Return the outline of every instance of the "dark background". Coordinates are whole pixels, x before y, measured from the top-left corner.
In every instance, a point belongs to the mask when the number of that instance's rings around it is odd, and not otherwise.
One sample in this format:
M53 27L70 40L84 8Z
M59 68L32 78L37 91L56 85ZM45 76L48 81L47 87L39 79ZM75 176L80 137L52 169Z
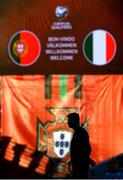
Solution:
M123 1L119 0L56 0L1 0L0 3L0 75L7 74L122 74L123 72L123 49L122 51L123 45L123 9ZM82 47L83 41L86 35L91 31L96 29L103 29L109 31L113 35L116 40L117 44L117 51L115 57L112 62L107 65L103 66L95 66L89 63L85 58L82 51ZM8 43L12 35L16 32L22 30L26 30L33 31L38 37L41 43L42 48L40 57L36 63L28 67L20 67L13 63L8 54ZM76 55L74 61L50 61L47 55L45 54L46 44L48 36L75 36L77 40L79 55ZM58 5L63 6L67 6L69 9L69 13L67 17L62 22L71 22L73 29L71 30L60 30L52 31L51 26L53 22L57 22L58 20L55 15L55 10Z

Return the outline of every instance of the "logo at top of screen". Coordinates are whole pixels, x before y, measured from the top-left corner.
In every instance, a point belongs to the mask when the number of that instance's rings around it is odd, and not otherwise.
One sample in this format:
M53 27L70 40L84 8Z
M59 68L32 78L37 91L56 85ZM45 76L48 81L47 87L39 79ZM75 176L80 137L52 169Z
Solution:
M83 44L83 52L85 57L91 64L99 66L105 65L112 61L116 53L116 42L114 38L111 33L108 32L104 30L99 29L91 32L85 37Z
M60 20L61 20L67 17L67 16L69 12L69 11L68 7L64 6L58 6L55 11L56 17Z
M39 57L41 50L41 46L39 40L35 34L33 32L24 30L22 31L16 32L11 38L9 42L8 49L9 55L13 62L18 65L21 66L29 66L36 62Z

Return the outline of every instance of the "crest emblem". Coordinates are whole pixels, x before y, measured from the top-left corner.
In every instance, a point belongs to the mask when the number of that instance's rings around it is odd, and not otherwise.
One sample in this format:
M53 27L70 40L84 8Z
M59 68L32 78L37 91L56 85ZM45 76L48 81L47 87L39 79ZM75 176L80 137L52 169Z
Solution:
M28 47L27 43L22 40L22 41L17 40L14 44L13 46L13 50L14 54L18 57L24 57L28 51Z
M72 132L67 131L63 131L59 130L61 131L53 132L54 149L54 151L59 158L61 158L65 157L65 155L69 152L70 148L70 143L72 136Z

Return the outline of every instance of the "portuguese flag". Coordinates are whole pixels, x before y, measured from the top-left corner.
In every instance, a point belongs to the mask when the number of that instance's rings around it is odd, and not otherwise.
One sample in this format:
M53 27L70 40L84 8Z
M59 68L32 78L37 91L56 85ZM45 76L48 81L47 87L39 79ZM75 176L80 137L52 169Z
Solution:
M10 40L8 48L10 57L13 61L16 64L20 66L28 66L34 63L38 58L40 54L41 48L40 43L38 39L35 34L29 31L21 31L16 33L15 33Z
M115 54L116 50L116 43L113 37L109 32L102 30L96 30L90 33L89 33L85 39L83 47L85 57L86 57L89 62L95 65L104 65L110 62L113 58Z

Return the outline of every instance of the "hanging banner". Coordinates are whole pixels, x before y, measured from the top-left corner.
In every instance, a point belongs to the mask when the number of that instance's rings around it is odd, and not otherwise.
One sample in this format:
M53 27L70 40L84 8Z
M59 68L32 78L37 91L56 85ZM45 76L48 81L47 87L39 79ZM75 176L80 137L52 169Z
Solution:
M57 155L54 150L53 140L51 143L51 139L53 139L53 133L54 131L58 132L63 131L68 131L68 126L66 122L66 115L71 112L79 112L81 117L81 124L87 119L88 129L92 146L92 155L95 160L100 161L118 153L122 152L123 145L121 140L122 135L122 121L121 121L123 113L122 106L122 83L123 79L122 75L99 75L101 76L84 75L82 81L82 76L76 75L54 75L40 76L4 76L2 79L2 135L13 137L14 141L21 144L25 144L29 147L43 151L48 150L48 154L51 156L56 157Z

